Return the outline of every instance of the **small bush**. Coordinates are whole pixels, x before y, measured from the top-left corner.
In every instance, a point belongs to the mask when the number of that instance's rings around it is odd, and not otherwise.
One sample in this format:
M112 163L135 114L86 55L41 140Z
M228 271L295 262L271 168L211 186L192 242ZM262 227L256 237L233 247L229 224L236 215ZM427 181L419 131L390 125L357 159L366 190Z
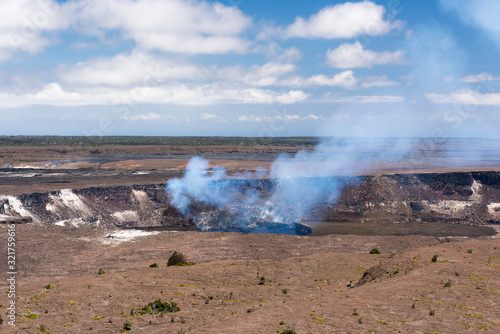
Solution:
M132 325L131 323L127 321L127 322L124 323L123 327L122 332L128 332L132 330Z
M471 249L469 249L465 252L471 254L472 254L473 250Z
M98 271L98 275L102 275L106 273L105 272L101 267Z
M170 313L180 311L180 309L175 302L162 302L161 299L158 299L153 302L148 303L148 304L138 311L141 315L148 314ZM133 311L131 311L132 315Z
M40 332L47 334L51 334L50 333L47 329L45 325L42 324L38 329Z
M373 248L369 253L370 254L381 254L379 250L377 248Z
M434 316L435 316L435 311L434 310L430 310L429 315Z
M45 286L44 287L45 290L49 290L54 289L54 286L50 285L52 284L48 284Z
M291 329L286 329L282 331L278 334L297 334L297 332L295 330Z
M167 266L180 266L191 265L195 265L195 263L193 262L188 262L185 255L179 252L175 251L174 251L172 255L169 258L167 264Z
M283 290L282 288L282 293L285 294L287 294L288 291L285 287Z
M449 280L448 281L444 283L444 287L452 287L452 282L453 281Z
M156 268L160 266L156 263L151 264L149 267L154 268Z
M431 262L437 262L438 257L439 255L438 254L434 254L431 260Z
M357 309L357 308L354 308L353 312L350 314L357 317L358 315L359 317L359 313Z

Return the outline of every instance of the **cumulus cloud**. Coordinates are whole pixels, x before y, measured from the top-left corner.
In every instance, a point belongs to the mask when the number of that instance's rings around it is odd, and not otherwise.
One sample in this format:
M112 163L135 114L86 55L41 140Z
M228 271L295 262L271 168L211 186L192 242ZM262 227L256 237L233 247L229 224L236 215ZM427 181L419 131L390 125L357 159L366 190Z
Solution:
M487 81L496 81L500 80L500 78L492 76L490 73L486 72L483 72L477 75L469 75L461 79L462 82L473 83Z
M171 0L167 1L159 0L76 0L70 4L76 14L78 28L84 32L90 34L104 36L108 31L115 30L120 32L123 38L134 40L138 47L143 49L192 54L203 54L244 53L249 49L249 42L239 36L243 32L251 25L251 19L235 7L229 7L217 2Z
M323 74L316 75L306 78L298 76L288 78L284 79L280 82L280 85L285 86L301 87L316 86L339 86L347 88L353 88L357 84L357 79L354 75L353 71L344 71L335 75L330 77Z
M332 50L328 50L326 55L327 59L327 64L333 67L345 69L352 68L371 68L375 65L398 64L405 64L404 51L400 50L392 52L387 51L377 52L370 50L365 50L359 41L352 44L346 43L341 45L337 48Z
M428 93L424 95L430 100L435 103L447 103L471 105L500 105L500 93L482 93L475 91L471 89L465 89L446 94Z
M71 24L71 16L68 12L66 7L52 0L25 0L23 1L3 1L0 13L0 61L4 61L9 59L18 51L26 52L34 54L39 52L54 42L47 34L60 29L65 29Z
M472 0L440 0L441 7L446 11L456 13L463 22L469 25L474 26L480 29L485 33L500 46L500 21L497 19L500 12L500 2L496 0L483 0L479 2Z
M74 65L65 64L58 67L56 71L59 78L66 84L85 85L126 86L139 84L148 85L156 85L172 79L192 79L196 78L203 81L209 69L197 65L171 61L163 57L156 56L146 53L140 52L136 50L130 54L119 54L112 57L100 57L81 62Z
M332 6L325 7L316 14L312 15L308 20L298 16L293 23L285 29L284 34L286 38L292 38L296 37L305 38L326 38L330 39L341 38L352 38L361 35L378 36L386 34L392 30L402 27L402 22L397 20L395 21L388 20L384 17L385 13L385 8L370 1L365 1L361 2L348 2Z
M5 108L34 105L69 106L112 105L161 104L196 105L227 104L239 103L244 104L269 104L273 103L286 104L291 104L307 100L308 94L299 90L291 90L287 92L277 92L272 90L255 88L230 88L216 83L210 84L188 84L175 82L167 85L152 87L139 86L126 89L110 87L93 87L71 91L65 90L59 83L52 83L45 85L39 92L15 94L0 93L0 107Z
M288 63L271 62L260 65L254 65L249 67L237 66L220 67L213 65L200 65L183 61L174 61L162 56L135 50L129 54L121 54L111 57L100 57L73 65L66 64L59 66L56 72L60 80L65 84L76 86L88 86L97 85L126 87L135 85L150 86L157 86L173 80L182 80L199 82L220 80L224 82L238 83L253 86L270 86L278 84L284 75L290 74L296 70L296 65Z

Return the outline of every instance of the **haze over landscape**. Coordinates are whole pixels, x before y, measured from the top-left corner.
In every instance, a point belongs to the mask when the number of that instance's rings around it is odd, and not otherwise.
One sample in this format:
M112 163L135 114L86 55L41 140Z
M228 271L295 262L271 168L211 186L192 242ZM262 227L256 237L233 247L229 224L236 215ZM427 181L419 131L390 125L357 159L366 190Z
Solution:
M500 47L498 15L500 5L494 0L482 1L480 5L473 1L369 1L351 2L329 1L205 1L113 0L109 1L77 0L67 1L27 0L2 3L0 50L0 133L5 135L28 134L85 135L205 135L284 136L295 135L439 137L498 137L500 95L498 53Z
M466 333L500 332L500 112L500 2L495 0L287 1L237 0L19 0L0 3L0 246L0 291L0 333L210 333Z

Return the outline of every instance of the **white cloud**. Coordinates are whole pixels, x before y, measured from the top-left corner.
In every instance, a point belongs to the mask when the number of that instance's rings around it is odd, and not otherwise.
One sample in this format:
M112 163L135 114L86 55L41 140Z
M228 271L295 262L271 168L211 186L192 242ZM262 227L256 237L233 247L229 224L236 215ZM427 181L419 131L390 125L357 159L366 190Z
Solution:
M487 81L495 81L500 80L500 78L498 77L493 77L490 73L486 72L483 72L477 75L470 75L465 77L461 79L462 82L473 83Z
M361 88L380 87L385 87L398 85L401 83L400 82L388 79L387 76L383 75L385 76L369 76L362 78Z
M188 1L176 0L109 0L105 1L95 0L78 0L71 4L78 19L77 23L81 31L91 34L104 36L109 30L119 30L124 38L134 40L139 48L193 54L203 54L244 53L249 49L249 42L239 36L251 25L251 18L247 17L237 7L228 7L218 3L193 0Z
M0 61L4 61L10 59L15 52L20 51L34 54L40 52L46 47L52 44L53 40L46 36L46 33L66 28L70 25L71 19L65 7L52 0L25 0L21 1L3 1L0 13Z
M340 96L329 93L327 93L320 99L315 102L347 103L399 103L404 101L405 99L399 96L381 95L372 95L344 96Z
M296 114L286 115L277 115L273 116L255 115L252 114L248 115L243 115L238 117L236 121L243 122L268 122L274 120L296 121L313 120L325 120L326 118L321 115L310 114L306 116L301 116Z
M375 65L396 64L405 64L404 51L400 50L392 52L387 51L379 52L375 52L371 50L365 50L359 41L352 44L348 43L340 45L337 49L327 51L327 64L333 67L345 69L352 68L371 68Z
M125 115L122 117L124 120L131 121L151 121L164 120L166 119L174 121L178 121L178 118L174 116L170 115L163 115L156 113L150 112L146 114L137 114Z
M88 85L125 86L142 84L146 86L151 85L157 85L171 79L193 79L195 78L203 80L205 75L210 70L199 66L186 63L181 63L170 61L164 58L137 51L135 51L130 54L119 54L111 58L101 57L82 62L72 66L67 64L59 66L57 70L57 75L65 84Z
M283 86L303 87L314 86L339 86L347 88L351 88L356 87L357 79L354 75L353 71L348 70L337 74L331 77L321 74L312 76L308 78L304 78L299 76L292 77L283 79L279 84Z
M470 105L500 105L500 93L482 93L469 89L465 89L447 94L442 94L430 93L424 94L428 99L435 103L452 103Z
M286 28L285 33L285 37L290 38L294 37L311 38L352 38L362 34L373 36L378 36L386 34L392 30L402 26L402 21L391 21L384 19L385 8L370 1L363 1L354 3L348 2L334 6L325 7L316 14L307 19L301 17L297 17L294 23Z
M137 86L132 88L124 89L105 87L96 87L80 89L75 91L67 91L58 83L49 83L36 93L9 94L0 92L0 107L5 108L34 105L69 106L114 105L160 104L198 105L223 104L233 104L237 103L248 104L269 104L273 103L290 104L304 101L308 96L305 92L298 90L291 90L287 92L280 92L255 88L230 88L216 83L210 84L189 84L174 82L167 85L152 87Z
M296 65L287 63L279 63L271 62L260 65L254 65L248 68L240 66L221 67L213 66L204 66L191 63L167 60L164 56L154 55L136 50L129 54L119 54L111 58L101 57L73 65L66 64L59 66L56 72L61 81L65 84L76 86L94 86L98 85L122 87L140 85L145 87L161 85L173 80L183 80L199 82L220 80L224 82L239 83L252 86L269 86L276 85L283 76L296 71Z
M217 115L204 112L200 117L201 120L216 121L226 122L226 120L224 117Z
M242 82L249 85L256 86L269 86L276 85L281 77L286 74L296 71L296 65L292 64L272 63L267 63L262 65L254 65L247 69L239 67L233 67L222 69L219 72L218 77L226 80L227 81L233 81Z

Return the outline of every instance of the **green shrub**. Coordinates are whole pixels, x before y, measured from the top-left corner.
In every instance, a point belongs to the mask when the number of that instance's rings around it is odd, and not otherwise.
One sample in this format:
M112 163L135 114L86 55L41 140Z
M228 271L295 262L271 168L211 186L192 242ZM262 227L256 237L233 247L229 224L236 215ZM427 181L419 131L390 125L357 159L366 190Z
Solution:
M98 272L98 275L102 275L106 273L105 272L101 267Z
M123 327L122 332L128 332L132 330L132 325L131 323L127 321L127 322L124 323Z
M438 254L434 254L431 260L431 262L437 262L438 257L439 255Z
M379 250L377 248L373 248L369 253L370 254L381 254Z
M295 330L291 329L286 329L282 331L278 334L297 334L297 332Z
M448 281L444 283L444 287L452 287L452 282L453 281L449 280Z
M187 262L185 255L179 252L175 251L174 251L172 255L169 258L167 264L167 266L171 266L181 264L186 264Z
M156 263L151 264L149 267L154 268L156 268L160 266Z
M139 314L143 315L146 314L150 314L169 313L176 312L180 311L180 309L175 302L162 302L161 299L158 299L153 302L148 303L147 305L143 307L139 310ZM132 310L130 314L134 313Z

